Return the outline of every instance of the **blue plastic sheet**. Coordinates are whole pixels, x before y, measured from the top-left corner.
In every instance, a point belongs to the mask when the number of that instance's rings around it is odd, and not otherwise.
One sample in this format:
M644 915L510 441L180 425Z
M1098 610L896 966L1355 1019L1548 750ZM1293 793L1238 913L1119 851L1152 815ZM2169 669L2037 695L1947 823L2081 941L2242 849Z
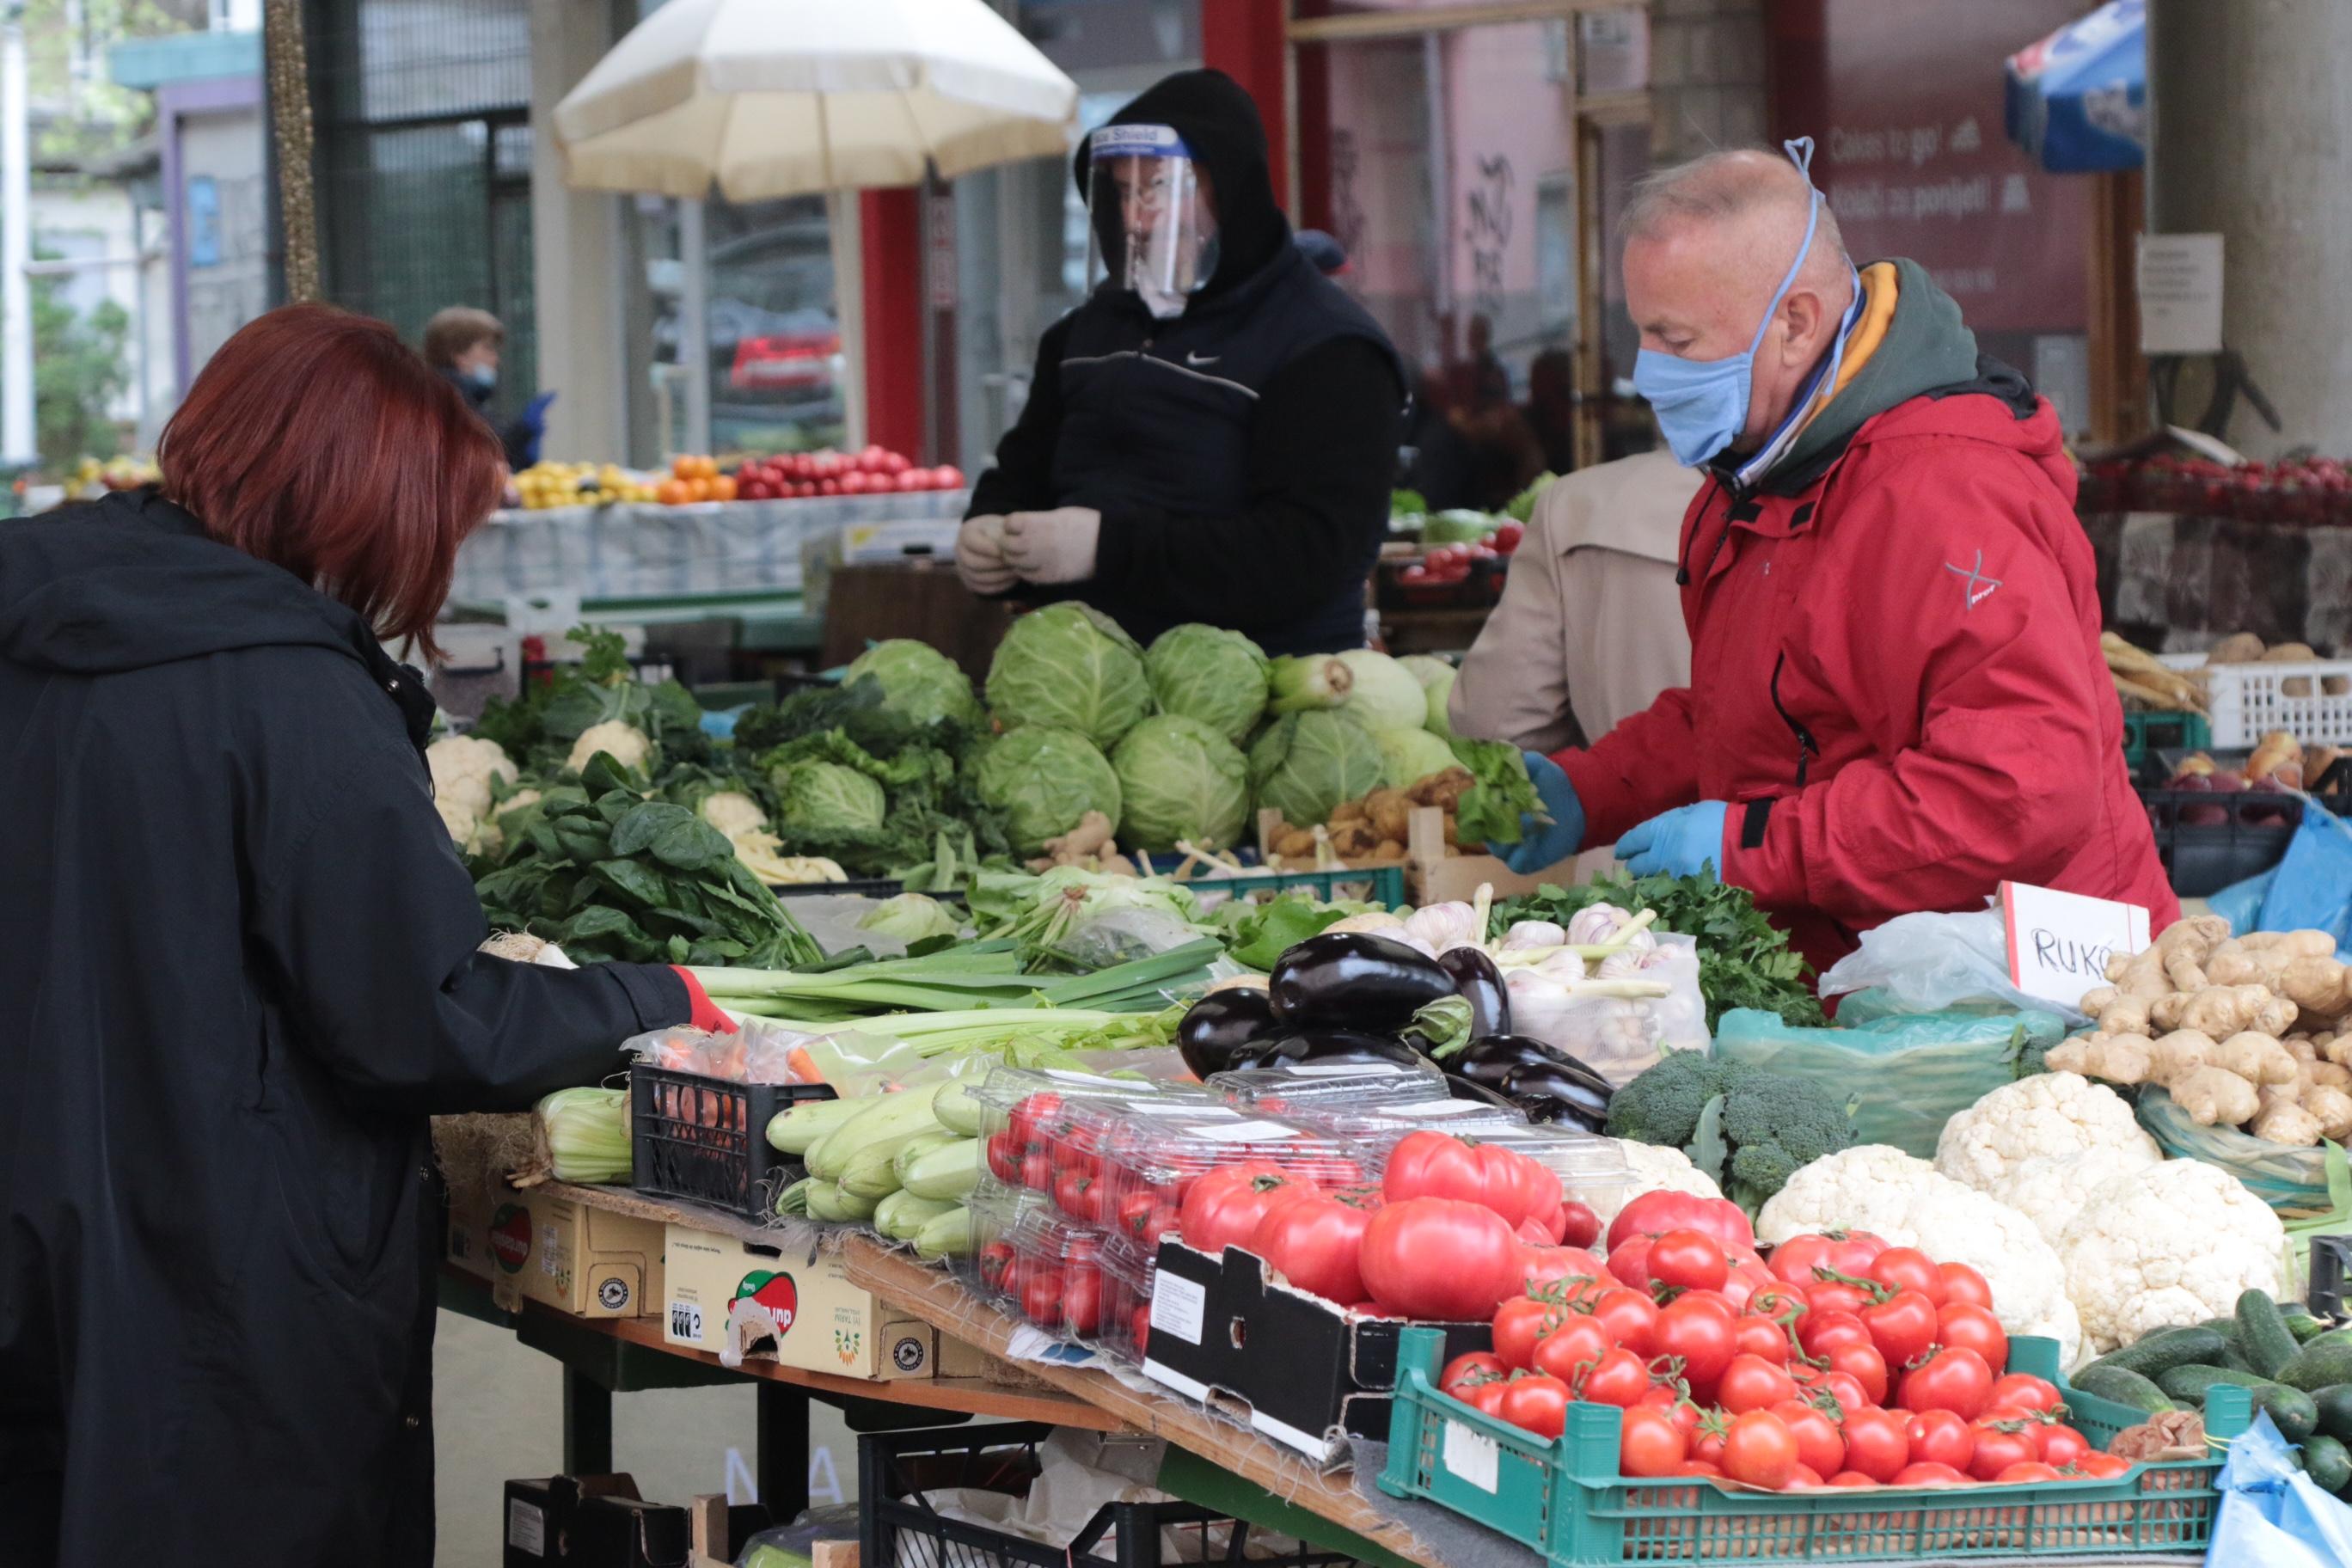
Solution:
M2352 946L2352 826L2315 801L2306 800L2302 821L2263 894L2257 929L2267 931L2322 930L2334 934L2339 951Z
M2260 1413L2248 1431L2234 1439L2216 1485L2222 1494L2206 1561L2217 1568L2258 1565L2262 1568L2340 1568L2352 1562L2352 1509L2319 1489L2301 1468L2267 1413Z

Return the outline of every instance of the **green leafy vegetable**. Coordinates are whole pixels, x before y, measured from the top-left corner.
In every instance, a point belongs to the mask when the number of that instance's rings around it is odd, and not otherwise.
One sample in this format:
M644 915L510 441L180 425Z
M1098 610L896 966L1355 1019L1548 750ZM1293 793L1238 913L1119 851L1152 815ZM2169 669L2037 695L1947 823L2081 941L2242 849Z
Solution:
M1074 731L1098 748L1109 748L1150 710L1152 697L1141 650L1113 619L1075 601L1051 605L1015 620L996 650L986 683L989 706L1007 730L1043 725Z
M1465 845L1490 842L1506 845L1518 844L1523 835L1522 816L1532 816L1543 823L1550 821L1528 773L1524 754L1518 747L1506 742L1456 738L1450 744L1454 758L1473 775L1474 783L1460 797L1456 808L1456 835Z
M674 680L650 685L637 679L627 659L625 639L618 634L583 624L569 634L586 651L579 665L559 666L516 700L491 699L471 732L498 742L515 757L529 759L531 773L552 773L580 735L598 724L611 722L634 726L660 749L665 763L707 762L713 752L710 741L700 730L702 710L690 693Z
M1245 759L1224 736L1200 721L1171 714L1146 719L1119 742L1110 759L1120 785L1122 840L1150 853L1173 850L1181 841L1204 847L1225 847L1239 841L1247 820L1250 796Z
M1370 731L1338 713L1312 710L1288 714L1268 728L1251 747L1248 759L1258 804L1279 811L1287 822L1302 826L1325 822L1339 805L1363 797L1380 784L1387 761Z
M1530 522L1533 510L1543 491L1551 484L1558 476L1548 471L1539 475L1525 489L1506 504L1504 510L1506 516L1523 524Z
M1255 643L1239 632L1197 624L1174 626L1153 641L1144 658L1152 695L1161 712L1198 720L1237 745L1257 723L1267 704L1270 662Z
M928 644L904 637L877 642L848 665L843 679L848 684L871 677L882 689L886 710L911 724L928 729L946 721L976 731L986 721L969 679L950 658Z
M1351 902L1322 903L1305 892L1285 893L1257 905L1234 901L1219 911L1227 935L1230 954L1236 962L1263 972L1270 971L1283 952L1354 914L1365 912L1377 906Z
M1123 796L1118 776L1104 754L1078 732L1048 726L1029 726L999 738L982 755L976 771L980 797L1003 816L1013 847L1024 856L1040 853L1046 840L1068 833L1091 810L1104 814L1115 833L1121 819Z

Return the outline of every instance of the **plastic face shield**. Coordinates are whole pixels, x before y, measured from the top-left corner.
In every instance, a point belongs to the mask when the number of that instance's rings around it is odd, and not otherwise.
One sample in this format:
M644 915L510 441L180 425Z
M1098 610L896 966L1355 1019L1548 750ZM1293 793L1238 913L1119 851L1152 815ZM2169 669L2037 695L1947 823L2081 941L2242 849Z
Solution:
M1169 126L1120 124L1095 131L1089 145L1089 289L1104 281L1137 294L1155 319L1181 316L1191 295L1205 284L1216 268L1216 235L1193 161L1182 139Z

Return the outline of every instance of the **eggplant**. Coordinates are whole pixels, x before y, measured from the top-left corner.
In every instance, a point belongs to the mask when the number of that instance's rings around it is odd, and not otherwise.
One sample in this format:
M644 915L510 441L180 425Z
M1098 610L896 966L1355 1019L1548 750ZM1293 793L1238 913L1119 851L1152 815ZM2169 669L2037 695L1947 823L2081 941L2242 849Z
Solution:
M1609 1093L1596 1094L1584 1077L1561 1065L1523 1065L1511 1068L1500 1088L1503 1093L1525 1108L1530 1100L1547 1103L1548 1115L1530 1109L1530 1119L1570 1122L1591 1132L1602 1132L1607 1120L1610 1099Z
M1253 1041L1228 1063L1226 1070L1274 1068L1295 1063L1331 1064L1370 1063L1418 1066L1423 1059L1412 1047L1392 1037L1358 1030L1339 1028L1311 1028L1276 1033Z
M1451 1072L1445 1078L1450 1099L1480 1102L1507 1110L1518 1109L1513 1101L1489 1086Z
M1274 1016L1289 1027L1309 1029L1335 1028L1391 1034L1402 1030L1423 1005L1457 994L1454 978L1434 961L1400 943L1362 932L1325 932L1291 947L1277 962L1268 981Z
M1469 1037L1474 1040L1510 1035L1511 1026L1507 992L1500 971L1486 953L1475 947L1465 946L1447 950L1435 962L1453 979L1457 994L1471 1004L1472 1016Z
M1210 993L1194 1003L1181 1018L1176 1032L1180 1054L1188 1068L1201 1079L1233 1068L1234 1058L1279 1031L1267 994L1258 989L1235 987Z

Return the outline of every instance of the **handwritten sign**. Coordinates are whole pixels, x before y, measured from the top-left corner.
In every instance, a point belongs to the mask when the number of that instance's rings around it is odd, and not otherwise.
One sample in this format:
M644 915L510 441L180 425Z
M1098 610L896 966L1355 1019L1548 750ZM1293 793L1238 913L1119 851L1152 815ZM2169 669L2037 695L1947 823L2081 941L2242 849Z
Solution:
M2040 999L2074 1007L2086 992L2106 984L2105 964L2111 955L2140 952L2150 944L2149 911L2137 906L2022 884L2003 882L1999 889L2006 929L2010 974L2018 990Z

